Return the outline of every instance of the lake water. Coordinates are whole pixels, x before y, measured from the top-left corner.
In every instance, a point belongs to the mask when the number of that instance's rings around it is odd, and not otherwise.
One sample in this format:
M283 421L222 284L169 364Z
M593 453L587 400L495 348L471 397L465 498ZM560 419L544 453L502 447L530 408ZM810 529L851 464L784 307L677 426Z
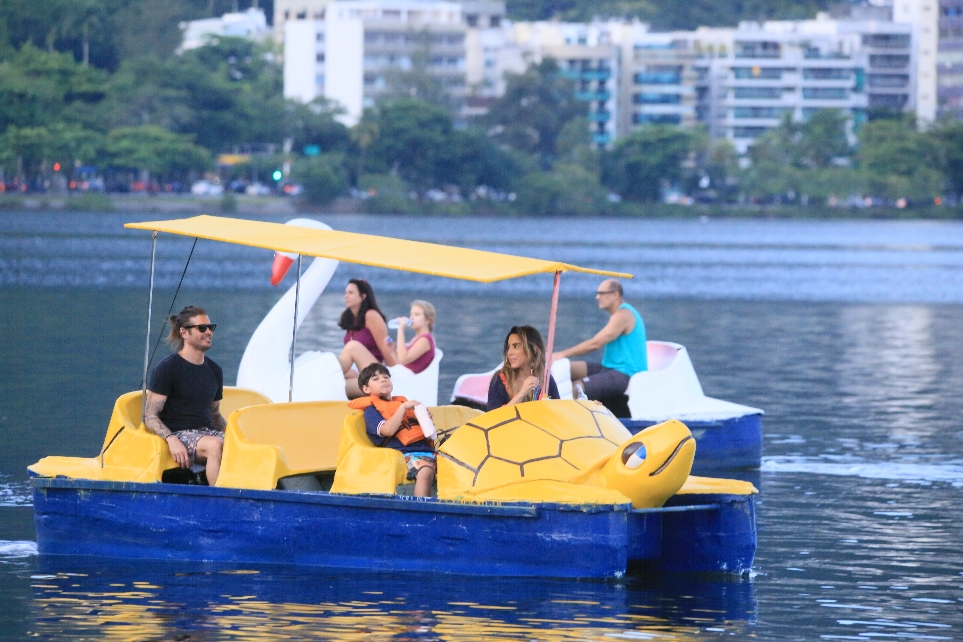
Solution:
M626 285L627 298L639 307L651 337L686 344L707 394L766 409L763 467L752 479L759 486L757 557L750 577L630 577L622 581L489 580L275 568L239 568L45 559L37 557L25 466L48 454L92 456L100 445L114 398L140 386L146 318L149 234L122 229L131 216L7 212L0 217L0 638L159 640L310 639L472 640L484 637L525 640L890 639L963 640L963 364L963 225L957 223L444 219L339 216L321 217L333 227L543 257L636 274ZM299 335L298 350L338 348L341 283L356 274L372 280L386 314L402 314L413 297L429 298L438 308L437 342L445 350L438 398L447 398L457 375L494 367L506 329L516 322L547 328L551 276L483 286L342 265ZM199 241L175 304L203 304L219 326L212 354L232 383L247 338L281 293L267 285L271 253ZM564 347L591 335L606 320L593 301L596 277L564 274L557 344ZM191 240L160 235L154 319L167 312L191 248Z

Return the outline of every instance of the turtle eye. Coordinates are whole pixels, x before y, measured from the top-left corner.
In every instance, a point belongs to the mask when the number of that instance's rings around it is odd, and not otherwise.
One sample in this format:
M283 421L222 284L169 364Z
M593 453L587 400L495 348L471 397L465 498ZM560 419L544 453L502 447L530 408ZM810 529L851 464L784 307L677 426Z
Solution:
M633 442L624 449L621 456L623 462L628 468L633 469L637 468L643 464L646 457L646 449L643 443L639 442Z

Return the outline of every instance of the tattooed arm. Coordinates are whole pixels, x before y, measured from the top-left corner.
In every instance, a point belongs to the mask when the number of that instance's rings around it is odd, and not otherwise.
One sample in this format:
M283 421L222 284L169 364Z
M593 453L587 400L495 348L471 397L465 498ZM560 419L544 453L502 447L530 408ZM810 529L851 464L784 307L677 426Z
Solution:
M183 444L163 423L159 417L159 413L163 408L166 402L167 396L154 393L148 390L144 425L153 433L165 439L171 454L178 465L183 468L189 467L189 456L186 448Z
M220 412L220 400L212 402L211 411L211 419L212 423L211 428L221 431L225 430L227 422Z

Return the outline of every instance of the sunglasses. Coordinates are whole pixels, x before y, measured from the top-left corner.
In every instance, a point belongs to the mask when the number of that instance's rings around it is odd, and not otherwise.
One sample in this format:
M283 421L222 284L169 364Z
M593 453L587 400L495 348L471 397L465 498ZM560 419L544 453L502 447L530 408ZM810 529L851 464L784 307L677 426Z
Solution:
M616 293L616 291L615 290L611 290L609 291L598 291L596 292L596 296L602 296L608 294Z
M212 323L210 324L198 324L181 326L186 329L197 328L200 333L204 333L208 331L208 328L212 332L214 332L217 324Z

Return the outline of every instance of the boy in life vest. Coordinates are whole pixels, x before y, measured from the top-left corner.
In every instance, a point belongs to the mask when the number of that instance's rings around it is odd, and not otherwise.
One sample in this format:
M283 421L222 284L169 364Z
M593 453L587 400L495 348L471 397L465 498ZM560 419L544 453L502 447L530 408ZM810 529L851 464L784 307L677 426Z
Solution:
M390 396L393 389L390 373L385 365L376 362L364 367L358 377L359 388L366 396L349 401L349 407L364 411L367 435L375 446L393 448L403 453L408 469L407 479L415 481L415 497L429 497L436 472L436 459L433 440L427 439L413 409L421 402L400 396Z

